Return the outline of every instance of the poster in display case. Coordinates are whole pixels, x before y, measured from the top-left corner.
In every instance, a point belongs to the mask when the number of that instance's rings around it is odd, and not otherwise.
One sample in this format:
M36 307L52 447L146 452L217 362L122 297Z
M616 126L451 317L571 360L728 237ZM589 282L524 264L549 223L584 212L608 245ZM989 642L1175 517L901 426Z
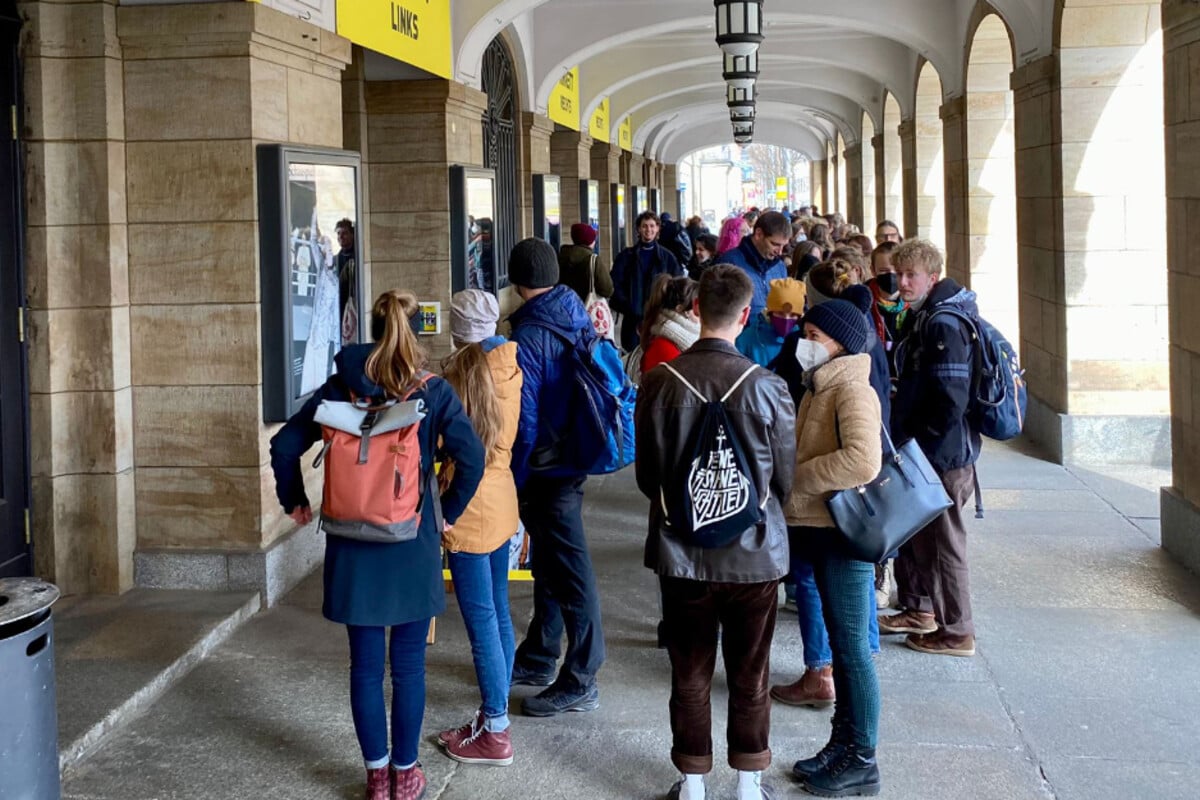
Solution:
M638 214L649 209L648 195L647 188L643 186L639 186L635 188L635 204L633 216L635 219Z
M581 222L588 224L599 234L600 226L600 189L599 182L595 180L581 180L580 185L581 211ZM597 235L593 249L598 255L601 251L601 237Z
M361 188L361 162L358 152L274 144L257 147L259 220L263 396L264 422L285 422L334 373L334 358L344 346L364 341L366 299L362 295L362 277L352 236L347 247L340 246L337 229L348 219L354 232L360 230Z
M533 228L535 236L546 241L558 252L562 243L561 197L561 177L554 175L533 175Z
M611 184L612 227L613 233L613 254L618 253L627 246L627 231L626 222L627 218L626 199L626 187L622 184Z
M458 292L467 289L479 289L495 294L507 284L507 254L496 252L493 241L493 233L496 223L496 180L494 170L474 167L452 166L450 170L450 207L452 278L452 292Z

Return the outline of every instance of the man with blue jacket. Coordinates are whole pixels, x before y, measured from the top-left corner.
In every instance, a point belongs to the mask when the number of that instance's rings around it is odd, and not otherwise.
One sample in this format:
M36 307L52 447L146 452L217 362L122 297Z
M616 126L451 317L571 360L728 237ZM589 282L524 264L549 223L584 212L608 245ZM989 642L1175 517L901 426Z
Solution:
M570 396L573 377L572 347L596 337L590 318L578 295L569 287L559 284L559 262L551 245L532 237L516 244L509 259L509 279L524 303L510 318L513 339L518 345L517 361L524 375L519 432L513 448L512 470L518 489L521 517L531 537L534 581L534 616L515 658L511 683L549 687L521 703L525 715L551 716L568 711L590 711L600 706L596 676L605 656L598 591L582 521L583 485L588 475L564 464L571 439ZM568 646L561 668L555 673L564 629Z
M755 319L765 309L771 281L788 277L782 254L791 237L791 224L787 217L778 212L768 211L758 216L751 234L744 237L738 247L720 255L715 261L737 266L748 274L754 289L751 305L751 319Z

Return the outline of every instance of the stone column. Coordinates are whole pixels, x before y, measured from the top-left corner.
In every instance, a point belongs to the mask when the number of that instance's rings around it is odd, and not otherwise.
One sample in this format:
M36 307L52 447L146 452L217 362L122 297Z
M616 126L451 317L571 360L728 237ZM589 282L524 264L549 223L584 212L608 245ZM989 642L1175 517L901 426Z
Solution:
M944 186L946 244L946 275L964 286L971 286L969 198L967 144L966 98L958 97L942 105L940 111L943 130Z
M902 197L904 224L904 237L911 238L919 235L918 195L917 144L916 125L913 120L903 120L898 129L901 146L901 163L903 192Z
M825 160L815 160L811 162L812 204L816 206L820 214L830 214L828 184L829 162Z
M551 132L550 141L551 172L560 176L562 180L561 212L563 221L564 241L568 238L570 225L583 220L581 211L580 182L591 178L591 156L592 140L589 135L566 129Z
M845 165L847 208L846 212L847 221L858 226L862 230L864 217L863 198L863 155L861 143L847 146L844 151Z
M124 63L131 337L138 528L137 580L140 585L262 589L269 603L310 570L322 551L316 535L290 536L296 526L281 512L270 478L268 442L276 427L263 424L261 314L256 146L263 140L341 148L343 131L341 70L352 60L350 42L296 18L255 3L121 7L118 16ZM319 497L319 477L310 473L310 497Z
M1161 496L1162 546L1195 572L1200 573L1200 315L1194 313L1194 298L1200 297L1200 172L1200 106L1192 92L1190 76L1200 73L1200 6L1183 0L1165 0L1162 6L1165 57L1166 177L1168 244L1170 338L1172 486L1163 489Z
M377 293L394 287L414 291L421 300L440 301L444 310L448 308L452 289L448 179L450 165L484 165L481 119L488 105L485 93L451 81L430 79L407 81L370 81L366 88L367 123L371 160L369 172L372 280ZM450 353L449 325L443 322L443 334L421 339L434 362Z
M629 161L628 156L618 145L596 141L591 146L591 177L598 181L600 193L599 211L601 252L610 264L617 254L612 251L613 232L611 230L613 216L612 211L612 184L622 183L622 166L627 170ZM632 221L626 220L626 239L622 246L629 246L629 230ZM626 182L626 193L631 190Z
M30 430L32 450L32 533L36 573L54 581L64 593L119 593L134 585L133 553L136 541L133 400L131 384L129 254L126 201L125 89L114 1L76 3L26 2L18 4L27 24L21 34L26 106L22 135L26 172L26 260L29 310Z
M836 151L829 157L828 176L828 182L830 186L830 193L829 197L832 211L839 213L845 216L845 210L842 206L841 200L842 192L840 184L840 154Z
M1029 385L1030 403L1027 433L1048 449L1055 460L1063 460L1060 415L1068 412L1066 307L1063 262L1063 224L1061 191L1055 186L1055 175L1061 175L1060 91L1057 60L1049 55L1013 71L1011 81L1014 94L1016 187L1021 351Z
M682 223L686 222L683 209L678 204L678 167L674 164L667 164L662 167L662 181L660 193L662 208L671 212Z
M362 211L359 228L356 232L356 252L362 277L363 298L373 298L377 295L373 290L371 278L373 270L370 261L371 246L368 220L370 191L369 187L370 155L366 98L366 82L363 48L355 45L352 49L352 63L344 70L342 78L343 149L359 152L362 162L362 170L360 176L365 207Z
M872 138L872 145L874 156L874 168L876 190L875 197L875 211L877 223L887 218L887 205L888 195L887 176L885 160L885 135L881 133ZM874 238L875 230L865 232Z
M555 125L548 117L530 112L521 112L522 135L520 138L521 150L519 158L522 206L520 210L520 220L519 233L521 239L533 236L533 175L551 173L551 156L550 141ZM569 236L569 224L563 227L563 236Z

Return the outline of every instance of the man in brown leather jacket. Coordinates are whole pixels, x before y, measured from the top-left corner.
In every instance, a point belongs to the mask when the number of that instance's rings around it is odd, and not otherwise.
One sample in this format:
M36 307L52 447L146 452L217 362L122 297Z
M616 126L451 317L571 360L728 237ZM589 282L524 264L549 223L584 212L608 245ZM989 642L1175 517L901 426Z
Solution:
M795 465L795 410L785 381L759 367L737 382L754 364L739 353L733 343L749 319L753 288L744 271L731 265L716 265L702 275L696 309L701 321L700 341L668 365L644 374L637 405L637 479L640 490L652 500L644 563L660 576L667 646L672 666L671 724L673 736L672 761L684 776L667 795L673 800L690 800L704 796L703 776L712 770L710 696L720 630L729 689L728 758L739 777L739 798L772 798L770 787L761 784L761 773L770 764L768 679L769 655L776 617L778 581L789 572L789 551L782 505L790 493ZM725 546L706 548L687 543L669 527L663 505L666 485L691 471L692 445L707 404L696 395L717 401L729 393L723 404L728 423L736 435L763 511L763 521L744 530Z

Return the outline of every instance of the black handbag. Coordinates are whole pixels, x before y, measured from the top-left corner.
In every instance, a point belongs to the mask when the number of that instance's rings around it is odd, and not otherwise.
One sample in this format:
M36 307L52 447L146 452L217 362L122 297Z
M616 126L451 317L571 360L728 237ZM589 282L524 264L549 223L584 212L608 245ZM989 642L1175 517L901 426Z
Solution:
M885 426L882 431L886 445L883 465L877 477L868 484L835 493L827 502L827 506L849 554L854 559L878 564L953 505L941 480L913 438L897 449Z

